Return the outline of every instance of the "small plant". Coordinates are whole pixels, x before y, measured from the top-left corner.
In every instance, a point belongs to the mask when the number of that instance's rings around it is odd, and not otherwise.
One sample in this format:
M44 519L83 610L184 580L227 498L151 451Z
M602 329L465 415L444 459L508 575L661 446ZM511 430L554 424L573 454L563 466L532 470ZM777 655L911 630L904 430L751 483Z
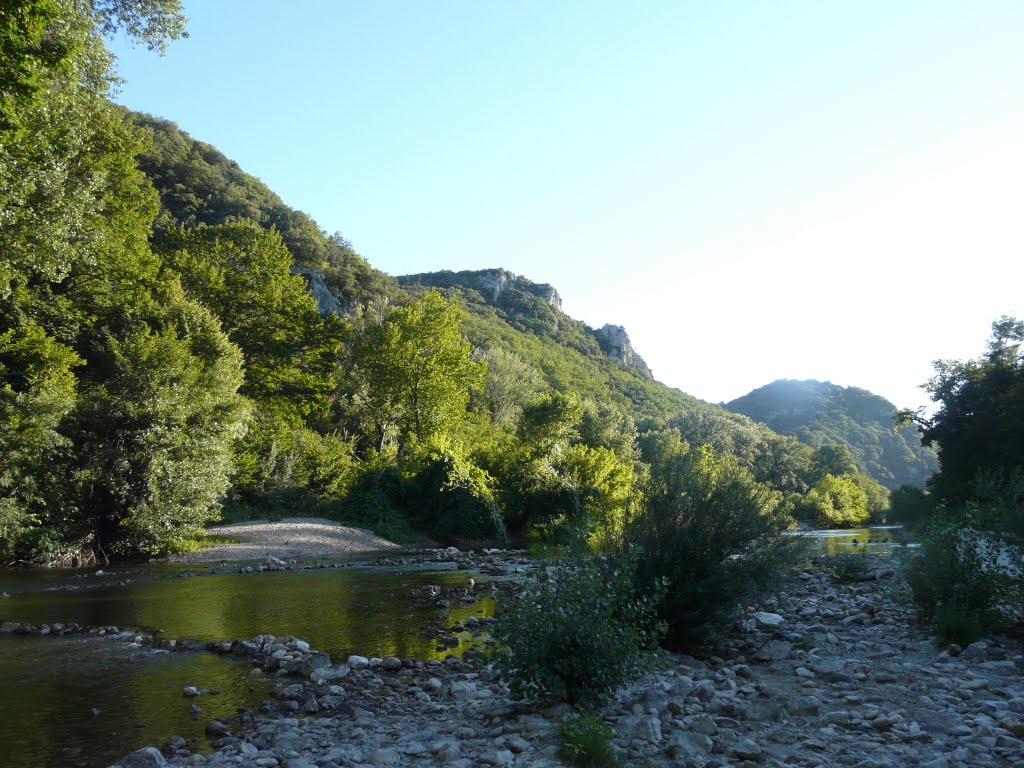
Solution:
M963 647L981 639L984 635L981 624L977 616L971 615L952 607L944 606L938 609L935 614L934 625L937 638L944 644L954 643Z
M863 549L857 553L845 553L834 555L828 559L828 572L833 580L840 583L849 583L863 580L870 570L870 564L867 550Z
M567 701L574 704L593 702L648 668L661 627L656 623L655 605L663 589L660 583L652 585L646 595L636 595L633 590L634 560L628 557L615 558L575 554L542 570L533 581L527 583L518 599L502 605L494 633L502 648L495 660L516 695L524 698Z
M579 716L567 720L562 723L560 731L560 756L565 762L580 768L610 768L617 765L618 761L611 740L614 734L611 728L595 715L581 710Z

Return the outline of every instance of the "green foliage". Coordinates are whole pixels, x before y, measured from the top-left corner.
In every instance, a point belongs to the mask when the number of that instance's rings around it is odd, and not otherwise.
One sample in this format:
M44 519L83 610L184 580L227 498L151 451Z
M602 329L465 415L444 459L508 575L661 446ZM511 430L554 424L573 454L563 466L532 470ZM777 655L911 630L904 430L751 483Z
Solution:
M930 419L905 413L904 417L922 426L924 443L938 446L940 470L930 481L929 489L936 500L962 501L976 496L979 474L1010 480L1024 469L1024 370L1024 322L1006 316L994 322L987 355L967 362L940 361L935 364L936 374L926 386L932 400L940 405L938 410Z
M936 621L941 611L947 611L946 621L953 623L959 613L977 622L983 631L999 630L1021 621L1020 608L1024 601L1024 551L1005 541L992 526L999 518L992 510L969 501L963 508L954 510L940 507L935 513L924 534L919 552L909 563L907 575L915 601L925 617Z
M964 647L981 639L985 634L978 616L966 613L956 608L948 606L941 606L936 609L934 620L934 628L936 636L943 644L954 643Z
M341 510L342 519L350 524L370 529L380 536L396 542L411 542L415 537L405 512L404 479L395 466L380 465L376 462L368 462L345 498Z
M495 347L479 354L474 354L474 358L486 365L486 375L483 389L476 393L481 406L489 413L494 424L501 428L514 428L520 418L524 406L538 397L545 385L539 371L515 354L500 347Z
M864 472L889 489L905 484L923 487L929 476L938 466L935 454L921 444L921 436L916 427L905 425L894 431L895 406L883 398L857 387L843 387L827 382L778 380L725 405L729 410L744 414L785 435L791 435L820 452L823 448L840 445L848 449L857 464L855 468L846 464L821 466L822 473L838 475Z
M70 441L62 431L63 422L75 405L76 381L71 369L83 363L71 350L48 337L38 325L30 324L23 328L11 329L0 335L0 564L17 559L35 560L48 554L44 540L48 532L62 529L72 514L71 501L62 490L70 464Z
M334 388L332 376L342 335L341 324L335 316L321 316L301 277L289 273L291 258L280 237L247 222L166 231L158 244L167 268L179 279L189 296L203 303L216 314L232 341L242 349L246 361L243 393L284 417L298 419L325 413L328 399Z
M491 487L491 478L450 446L436 443L419 449L416 460L421 466L409 482L405 495L408 499L408 515L418 528L427 532L442 543L448 544L470 541L500 541L507 537L505 526Z
M459 324L463 313L456 303L445 299L438 292L428 292L420 299L395 311L378 324L370 325L354 348L352 388L349 396L358 415L360 429L373 448L380 451L391 445L407 449L413 441L425 441L452 435L466 416L470 389L482 387L486 366L471 360L471 347L460 334Z
M152 317L149 323L138 323L122 338L108 338L104 365L110 376L89 392L79 411L85 484L97 544L116 552L157 552L193 536L218 515L218 501L227 489L232 463L232 442L244 433L249 406L237 392L242 380L242 357L207 310L182 299Z
M660 591L659 583L648 584L645 592L638 594L633 591L634 564L629 558L571 557L543 569L524 585L522 593L514 602L502 603L494 634L503 647L496 662L517 696L532 699L592 703L645 670L659 630L655 622L655 609Z
M923 525L927 522L932 510L932 502L928 494L923 490L914 486L904 485L893 491L891 498L891 506L889 516L891 522L917 527Z
M619 763L612 743L614 733L610 727L594 714L581 711L578 716L567 719L560 725L560 739L559 756L568 764L582 768L612 768Z
M667 643L672 649L689 647L732 618L737 608L774 586L801 546L795 537L781 536L792 520L778 511L776 498L767 487L757 483L732 457L719 457L707 446L695 450L682 446L652 467L641 507L627 523L624 540L638 550L637 591L642 593L646 586L666 579L670 588L660 604L660 614L668 625Z
M853 527L866 523L870 516L867 506L867 497L865 493L852 478L825 474L805 496L801 502L798 511L800 515L809 518L816 526L824 528Z
M850 583L860 581L867 575L870 569L870 563L867 550L863 549L858 552L845 553L829 556L826 565L829 575L836 581L840 583Z

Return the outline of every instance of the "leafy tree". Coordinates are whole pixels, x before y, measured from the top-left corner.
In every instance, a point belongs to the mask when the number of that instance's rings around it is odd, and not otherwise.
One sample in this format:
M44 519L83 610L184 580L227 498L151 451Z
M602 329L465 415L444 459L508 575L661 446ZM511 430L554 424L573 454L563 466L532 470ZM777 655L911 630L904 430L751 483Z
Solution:
M822 446L815 450L812 460L811 471L816 481L828 473L835 476L854 475L858 473L858 468L853 453L847 445L833 443Z
M248 222L171 230L161 238L158 246L168 268L179 278L188 295L214 311L231 340L242 349L246 361L243 393L280 417L294 421L326 412L329 397L334 391L333 371L342 336L342 325L334 315L321 316L301 277L290 274L291 258L279 235Z
M379 324L370 326L355 346L353 364L356 389L352 396L361 412L362 429L379 451L392 442L400 446L452 434L465 418L471 388L482 388L486 365L472 361L470 344L462 337L459 325L464 313L454 301L447 300L432 290L405 307L396 310Z
M869 518L867 495L851 477L825 474L805 496L802 505L803 514L813 520L814 524L820 527L853 527L867 522Z
M232 443L244 433L249 407L237 391L242 383L242 356L207 309L186 300L176 300L147 322L138 322L123 338L109 337L106 348L108 378L89 392L78 414L82 436L82 480L88 491L86 502L97 547L119 553L157 552L183 544L216 517L232 468Z
M523 407L538 396L544 387L544 382L539 372L517 355L500 347L495 347L473 356L487 366L484 387L478 396L482 404L490 414L495 425L505 428L513 427L521 415Z
M1024 366L1024 321L1005 316L993 323L987 354L979 359L964 361L939 361L935 363L935 375L926 386L932 400L940 405L932 417L903 412L902 418L916 422L922 429L924 444L937 446L941 470L932 477L928 487L935 499L960 501L977 496L979 475L1000 476L1007 482L1024 469Z
M71 442L62 430L64 420L75 405L76 381L71 369L83 363L69 348L54 341L37 325L31 324L23 328L11 329L0 335L0 564L16 559L47 558L51 553L47 540L51 531L64 529L73 512L72 500L63 492L70 463Z

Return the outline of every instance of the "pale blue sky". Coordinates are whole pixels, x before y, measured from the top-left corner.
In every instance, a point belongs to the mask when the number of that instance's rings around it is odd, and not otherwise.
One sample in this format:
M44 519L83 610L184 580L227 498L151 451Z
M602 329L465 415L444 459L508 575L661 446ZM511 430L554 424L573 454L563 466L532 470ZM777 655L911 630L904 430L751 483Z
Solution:
M557 287L568 313L592 325L622 324L659 380L710 401L729 400L776 378L814 378L868 388L903 406L918 406L934 359L978 356L996 316L1024 312L1024 2L732 2L462 1L186 1L192 38L172 44L165 58L118 46L125 104L173 120L195 137L213 144L330 232L340 230L373 265L391 274L499 267Z

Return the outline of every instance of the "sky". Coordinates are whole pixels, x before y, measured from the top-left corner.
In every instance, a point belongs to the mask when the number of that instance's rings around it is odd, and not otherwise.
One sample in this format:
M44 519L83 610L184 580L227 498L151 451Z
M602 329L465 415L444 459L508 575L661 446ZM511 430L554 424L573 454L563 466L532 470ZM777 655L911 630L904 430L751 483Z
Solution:
M391 274L500 267L558 289L566 313L593 326L622 325L658 380L714 403L728 401L778 378L817 379L872 390L902 407L925 406L933 361L982 355L993 319L1024 312L1024 2L716 0L712 1L498 0L290 0L185 0L191 38L174 42L163 57L117 40L122 104L174 121L195 138L211 143L330 233L340 231L373 266Z

